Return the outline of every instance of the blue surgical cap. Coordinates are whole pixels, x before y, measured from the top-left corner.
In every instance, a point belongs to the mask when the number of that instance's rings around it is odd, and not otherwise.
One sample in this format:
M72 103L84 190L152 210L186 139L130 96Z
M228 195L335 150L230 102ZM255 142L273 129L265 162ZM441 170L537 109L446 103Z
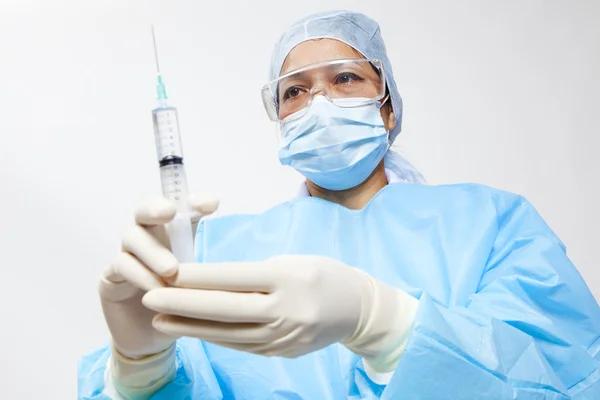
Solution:
M270 80L278 78L286 58L292 49L302 42L313 39L329 38L338 40L350 46L367 58L380 60L383 64L387 84L397 126L389 134L390 144L394 141L401 131L402 113L403 106L401 97L395 82L391 65L386 53L386 48L381 34L379 25L372 19L360 13L349 11L339 10L320 13L309 16L295 23L291 27L284 31L276 45L272 56L270 74Z

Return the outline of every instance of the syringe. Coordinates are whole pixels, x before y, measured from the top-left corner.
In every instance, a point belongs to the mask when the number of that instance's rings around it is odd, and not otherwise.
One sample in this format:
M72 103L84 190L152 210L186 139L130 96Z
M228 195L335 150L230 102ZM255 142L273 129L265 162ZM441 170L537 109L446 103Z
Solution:
M180 136L177 112L176 108L168 105L166 90L160 72L154 30L152 25L152 33L157 71L157 90L159 106L152 111L156 145L159 163L163 196L175 204L177 211L176 216L168 225L171 248L172 252L179 262L194 262L194 246L191 219L191 214L188 201L188 190L183 161L183 155Z

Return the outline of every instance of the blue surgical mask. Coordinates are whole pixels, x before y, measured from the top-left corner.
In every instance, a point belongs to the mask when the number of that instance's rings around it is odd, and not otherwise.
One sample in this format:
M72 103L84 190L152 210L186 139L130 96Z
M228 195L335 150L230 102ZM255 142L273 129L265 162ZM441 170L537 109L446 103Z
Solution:
M344 100L336 100L337 106L321 95L317 95L307 109L299 111L304 114L299 117L293 114L289 116L281 122L281 139L279 151L280 164L291 166L308 179L323 188L330 190L344 190L357 186L366 180L383 158L389 147L388 136L380 112L381 103L377 102L358 107L343 107ZM357 99L346 99L350 102Z

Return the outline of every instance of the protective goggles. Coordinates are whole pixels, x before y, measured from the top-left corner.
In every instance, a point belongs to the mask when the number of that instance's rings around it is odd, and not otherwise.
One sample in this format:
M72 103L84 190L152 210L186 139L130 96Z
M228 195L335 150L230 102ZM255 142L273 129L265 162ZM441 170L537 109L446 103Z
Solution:
M262 97L263 103L269 117L272 121L279 122L290 116L299 118L311 103L314 96L318 94L324 95L331 102L341 107L358 107L377 102L384 98L386 91L385 75L381 61L374 59L339 59L313 64L290 72L266 84L262 89Z

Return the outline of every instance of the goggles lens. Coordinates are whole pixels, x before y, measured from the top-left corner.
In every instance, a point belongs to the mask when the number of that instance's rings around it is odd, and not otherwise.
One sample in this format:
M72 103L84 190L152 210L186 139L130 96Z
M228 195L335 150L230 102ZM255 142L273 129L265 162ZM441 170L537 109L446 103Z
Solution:
M340 100L337 105L344 107L355 107L381 100L384 96L386 88L384 74L380 60L356 59L346 59L344 60L334 60L307 66L284 75L264 86L262 90L262 97L264 106L271 120L279 121L308 107L315 95L322 94L336 105L336 100ZM354 99L354 101L344 101L347 99Z

